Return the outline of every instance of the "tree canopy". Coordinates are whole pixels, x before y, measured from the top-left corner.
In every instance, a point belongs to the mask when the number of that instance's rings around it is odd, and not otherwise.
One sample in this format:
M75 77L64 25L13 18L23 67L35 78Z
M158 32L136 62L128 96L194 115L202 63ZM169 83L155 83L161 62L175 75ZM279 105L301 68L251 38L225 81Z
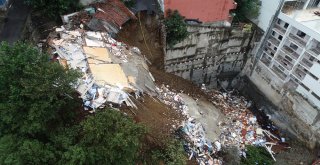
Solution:
M274 164L273 160L270 155L266 150L266 149L262 147L258 147L249 145L245 147L247 148L246 156L248 158L242 158L241 161L241 165L254 165L252 164L270 165Z
M166 41L169 47L171 47L180 42L184 40L188 35L187 26L184 20L184 17L181 16L177 10L173 11L170 11L169 9L167 18L164 21L164 22L166 29Z
M24 1L34 9L41 12L43 15L52 18L59 18L61 14L66 14L69 12L75 11L82 7L81 6L79 3L79 0L26 0Z
M60 164L72 164L76 165L83 164L134 164L136 159L141 139L145 132L145 128L138 124L134 123L132 119L117 111L108 109L102 110L93 115L86 117L83 121L78 121L75 111L75 107L79 109L79 102L72 86L76 81L79 75L78 71L70 70L66 70L56 62L52 62L47 54L40 53L37 49L30 45L22 43L17 43L12 46L2 43L0 46L0 106L0 164L4 165L9 164L27 165Z
M236 19L240 20L238 21L243 21L247 18L250 19L254 19L258 17L260 13L260 0L235 0L237 4L235 20Z

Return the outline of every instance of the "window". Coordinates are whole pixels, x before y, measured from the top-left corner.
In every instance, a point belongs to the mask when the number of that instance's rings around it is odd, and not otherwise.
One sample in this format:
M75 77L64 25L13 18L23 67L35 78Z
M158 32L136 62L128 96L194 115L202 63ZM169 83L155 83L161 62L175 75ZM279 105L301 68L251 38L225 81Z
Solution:
M292 60L293 59L288 56L285 56L285 60L286 59L291 62Z
M281 24L281 19L278 19L277 24L281 25L279 24Z
M272 36L275 36L275 31L272 31Z
M293 49L293 50L297 50L298 48L298 46L292 43L290 43L289 47Z
M271 46L271 43L267 42L269 43L266 45Z
M269 53L272 55L270 56L274 56L274 53L273 52Z
M285 69L281 66L279 64L278 68L282 71L285 71Z
M320 101L320 97L316 94L313 92L311 92L311 93L314 97Z
M313 74L309 72L309 75L316 80L320 79Z
M315 59L312 55L311 57L310 55L309 60L313 62Z
M286 30L289 25L288 23L287 23L286 24L285 22L284 27Z
M299 38L303 38L307 35L305 33L299 30L298 29L297 36L301 37Z
M276 51L277 49L277 47L272 48Z
M280 40L284 39L283 38L283 36L279 35L278 38Z
M300 85L308 91L310 91L310 90L307 86L302 83Z

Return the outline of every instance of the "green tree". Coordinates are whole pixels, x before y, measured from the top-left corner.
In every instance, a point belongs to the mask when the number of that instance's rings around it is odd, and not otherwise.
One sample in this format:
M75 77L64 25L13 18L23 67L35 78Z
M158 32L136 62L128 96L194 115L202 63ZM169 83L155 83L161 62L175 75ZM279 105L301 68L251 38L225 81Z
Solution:
M184 40L188 35L187 26L185 22L184 21L184 17L181 16L177 10L173 11L173 12L169 10L167 18L164 21L164 22L166 29L166 38L167 44L171 47L180 42Z
M247 150L246 154L247 158L242 158L241 161L241 165L252 165L256 164L263 165L270 165L274 164L273 160L270 155L266 150L266 149L262 147L258 147L249 145L245 147L247 148Z
M51 18L58 18L63 14L67 14L68 12L72 12L80 9L81 7L80 3L79 5L79 0L26 0L24 1L34 9L41 12L44 16L47 16Z
M109 110L96 113L95 116L91 116L82 123L82 131L83 137L80 142L80 144L85 150L86 154L89 158L85 164L133 164L136 160L138 155L138 151L140 147L140 140L146 131L144 127L140 125L136 124L129 118L118 112L114 110Z
M236 14L235 19L238 19L240 21L244 21L246 18L250 19L254 19L258 17L260 13L260 0L235 0L237 3Z
M136 3L136 1L134 0L120 0L129 8L134 7L134 6Z
M49 55L41 53L31 45L20 43L14 44L11 48L8 44L2 43L0 46L0 102L0 135L7 134L13 134L26 135L30 137L45 136L44 134L53 130L57 127L70 123L73 119L74 113L73 108L78 105L76 100L71 97L75 90L69 85L76 82L79 73L74 70L70 70L66 71L62 66L57 63L49 61Z
M57 63L51 62L47 54L40 53L37 49L30 45L22 43L17 43L12 46L2 42L0 45L0 110L0 164L54 164L59 158L58 148L51 143L50 136L58 131L62 127L66 127L74 122L74 113L73 108L79 105L77 101L71 97L74 93L74 89L69 85L75 83L80 73L73 70L66 70Z
M165 146L161 149L158 149L152 152L152 156L153 164L158 164L158 162L162 162L162 161L167 165L185 165L187 161L186 155L181 142L175 139L169 139L165 142Z

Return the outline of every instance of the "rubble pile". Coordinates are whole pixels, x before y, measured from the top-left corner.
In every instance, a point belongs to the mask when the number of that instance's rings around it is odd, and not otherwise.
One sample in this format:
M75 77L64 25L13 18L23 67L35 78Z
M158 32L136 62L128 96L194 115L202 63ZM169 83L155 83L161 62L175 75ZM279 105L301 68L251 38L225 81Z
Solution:
M220 129L221 127L222 132L220 136L220 142L225 146L237 146L241 148L245 145L257 145L266 141L264 134L260 131L261 129L257 121L257 118L253 115L249 109L251 102L247 101L244 97L238 97L234 95L230 92L231 93L216 93L212 95L213 100L212 101L215 105L219 107L225 115L227 119L223 122L219 123Z
M219 126L222 132L219 138L219 142L224 146L228 147L231 146L235 146L239 149L242 156L246 157L245 149L245 145L252 145L261 146L265 147L275 161L274 155L275 153L273 150L272 146L278 146L284 150L288 148L287 144L283 143L281 139L277 136L267 130L262 129L257 120L257 117L247 108L251 108L252 102L247 100L242 96L237 96L237 94L234 94L234 91L226 92L224 93L215 91L210 93L212 103L216 106L220 108L223 113L225 114L226 118L223 122L219 123ZM272 125L267 127L273 130L274 126Z
M219 165L223 161L216 159L214 159L210 156L217 151L217 146L213 147L211 142L205 137L205 131L201 123L197 121L188 114L188 108L181 96L177 93L170 90L168 86L163 85L160 87L156 87L156 92L157 90L159 100L173 109L179 112L185 116L185 120L180 126L179 133L180 131L180 136L184 139L185 143L184 147L186 152L189 154L189 159L195 158L199 164Z
M53 49L52 53L55 58L53 58L66 68L78 70L82 73L82 77L74 86L83 100L85 110L92 110L93 113L98 108L103 108L106 104L117 105L121 106L124 102L127 106L136 107L129 97L132 93L136 97L143 93L154 95L155 90L154 79L149 71L144 59L137 47L128 47L128 46L113 39L109 34L100 32L93 32L80 30L68 31L63 27L56 29L57 37L49 39L49 43Z

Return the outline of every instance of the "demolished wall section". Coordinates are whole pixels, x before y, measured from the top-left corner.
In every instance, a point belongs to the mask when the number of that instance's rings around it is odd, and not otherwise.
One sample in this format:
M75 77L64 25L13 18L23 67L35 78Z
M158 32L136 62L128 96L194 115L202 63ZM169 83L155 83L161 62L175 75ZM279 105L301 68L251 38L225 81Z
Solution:
M234 29L217 27L213 27L201 25L188 25L189 36L183 41L171 48L167 48L165 58L165 68L166 72L172 73L185 79L192 81L198 85L205 84L209 88L217 87L217 81L220 80L233 78L236 75L241 71L247 58L247 53L246 51L250 42L251 32L244 32L240 29Z

